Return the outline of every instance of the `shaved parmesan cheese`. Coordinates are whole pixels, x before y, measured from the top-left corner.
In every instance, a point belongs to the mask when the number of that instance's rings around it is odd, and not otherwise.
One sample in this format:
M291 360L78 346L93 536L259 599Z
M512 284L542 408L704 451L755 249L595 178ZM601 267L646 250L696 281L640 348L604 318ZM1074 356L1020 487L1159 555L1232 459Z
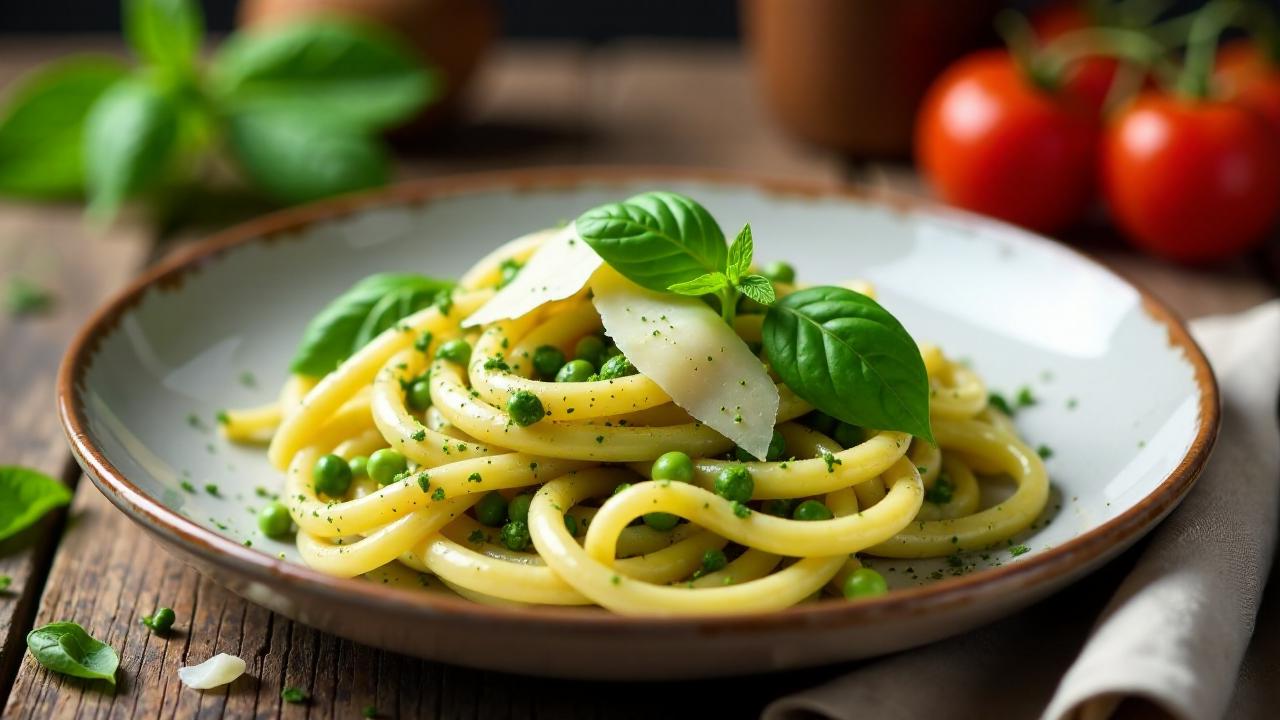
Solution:
M247 667L244 660L238 657L221 653L195 666L179 668L178 673L179 677L183 684L194 689L211 689L231 683L242 675Z
M592 280L593 299L607 333L636 368L662 388L680 408L757 457L764 459L771 439L779 405L779 392L757 357L716 312L697 298L655 292L639 287L606 266Z
M521 317L546 303L571 297L585 287L603 260L577 234L575 226L571 224L558 231L535 252L509 285L498 291L496 295L463 322L464 328Z

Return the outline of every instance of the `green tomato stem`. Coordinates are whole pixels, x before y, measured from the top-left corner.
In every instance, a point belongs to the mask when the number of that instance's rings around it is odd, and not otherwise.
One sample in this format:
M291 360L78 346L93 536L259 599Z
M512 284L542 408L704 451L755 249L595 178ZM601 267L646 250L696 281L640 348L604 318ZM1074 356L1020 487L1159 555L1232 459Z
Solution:
M1240 3L1232 0L1212 0L1194 15L1188 37L1186 56L1176 89L1185 96L1198 99L1209 98L1216 50L1221 33L1229 26L1241 8Z

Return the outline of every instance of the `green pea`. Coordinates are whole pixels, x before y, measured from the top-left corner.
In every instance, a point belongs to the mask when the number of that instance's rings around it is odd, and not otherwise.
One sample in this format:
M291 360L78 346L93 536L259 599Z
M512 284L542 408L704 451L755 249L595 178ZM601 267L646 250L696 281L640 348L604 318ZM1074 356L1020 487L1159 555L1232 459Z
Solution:
M578 532L578 524L575 518L571 515L565 514L564 519L565 526L571 536L577 536Z
M643 522L651 528L660 531L668 531L674 528L679 522L679 516L670 513L660 512L647 513L643 517Z
M564 354L559 348L549 345L544 345L537 348L533 353L532 364L535 371L541 378L554 378L560 369L564 366L566 359Z
M780 461L784 456L786 449L785 440L779 431L774 430L767 451L765 460L772 462ZM735 459L741 462L745 462L758 461L759 459L752 455L740 446L735 446L733 453Z
M764 502L763 511L767 514L787 518L791 517L798 503L796 499L772 499Z
M258 516L258 525L261 532L268 537L277 538L287 536L292 528L292 520L286 507L278 502L271 502L260 510Z
M592 363L593 367L597 367L604 361L605 344L604 340L598 335L588 335L583 337L575 344L574 357L578 359L586 360Z
M500 532L500 541L509 549L515 551L523 551L528 547L531 541L528 527L525 521L512 520L504 525Z
M828 520L833 518L833 514L827 506L821 502L816 500L806 500L796 507L792 515L793 519L803 521L813 521Z
M611 494L615 496L628 489L633 486L629 483L624 482L617 485L614 489Z
M595 366L589 361L581 359L575 359L564 364L558 371L555 377L555 382L586 382L595 372Z
M814 411L803 417L802 421L805 425L818 432L830 436L834 431L838 421L830 416L820 411Z
M600 380L606 380L619 378L636 374L637 370L627 358L623 355L619 354L606 360L600 370L599 374Z
M878 596L888 592L887 582L881 574L870 568L863 567L856 570L847 577L841 587L843 596L849 600Z
M422 379L414 382L409 388L406 394L407 403L411 409L418 410L424 410L430 406L432 402L429 381Z
M349 465L341 456L330 454L318 459L313 468L312 477L315 490L333 498L340 497L345 494L351 485L353 473Z
M604 352L603 357L606 361L614 357L623 355L623 353L619 347L615 344L608 344Z
M527 493L518 495L511 499L507 509L509 519L514 522L527 523L528 519L529 510L533 497L533 495Z
M498 527L504 524L507 518L507 501L501 494L495 491L490 491L474 506L476 518L481 524L492 527Z
M795 282L795 270L793 266L786 262L782 261L774 261L765 265L761 270L762 275L772 281L781 283L792 284Z
M144 617L141 623L157 634L163 634L169 631L176 621L176 614L171 608L165 607L160 607L149 617Z
M388 485L392 483L397 475L407 470L407 462L404 456L394 449L384 448L373 453L370 457L367 464L367 472L370 478L380 485Z
M465 366L470 359L472 347L464 339L456 338L442 344L437 351L436 357Z
M356 456L347 461L353 477L361 477L366 475L367 471L368 456Z
M754 490L754 482L750 472L747 468L741 465L733 465L720 471L715 479L714 486L716 494L728 500L745 503L750 500Z
M519 272L523 268L523 264L513 258L506 258L500 264L500 279L497 287L500 289L506 286L515 279Z
M691 458L685 453L678 451L670 451L660 456L654 462L651 469L651 477L655 480L679 481L688 483L694 480L694 467Z
M727 565L727 558L723 550L712 548L705 551L702 559L702 563L701 567L704 573L709 573L721 570Z
M863 432L860 427L846 423L840 422L836 427L834 433L834 439L843 447L847 448L855 446L861 443L864 438Z
M508 413L514 423L522 427L531 425L542 419L545 415L545 410L539 398L529 391L519 390L511 395L507 400L506 407Z

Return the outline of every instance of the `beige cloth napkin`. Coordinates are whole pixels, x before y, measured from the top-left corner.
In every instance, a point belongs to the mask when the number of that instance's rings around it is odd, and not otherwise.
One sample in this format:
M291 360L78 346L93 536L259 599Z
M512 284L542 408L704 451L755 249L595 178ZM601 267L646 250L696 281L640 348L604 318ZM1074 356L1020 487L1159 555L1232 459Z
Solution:
M1280 390L1280 303L1277 299L1240 315L1200 319L1191 330L1208 355L1220 383L1224 419L1215 451L1192 493L1139 549L1060 594L1010 618L967 635L858 666L833 681L775 701L763 711L765 720L901 718L1027 718L1096 720L1140 708L1183 720L1230 717L1266 717L1280 707L1280 586L1270 588L1265 609L1261 597L1274 556L1280 487L1280 426L1276 417ZM1261 633L1249 644L1261 608Z

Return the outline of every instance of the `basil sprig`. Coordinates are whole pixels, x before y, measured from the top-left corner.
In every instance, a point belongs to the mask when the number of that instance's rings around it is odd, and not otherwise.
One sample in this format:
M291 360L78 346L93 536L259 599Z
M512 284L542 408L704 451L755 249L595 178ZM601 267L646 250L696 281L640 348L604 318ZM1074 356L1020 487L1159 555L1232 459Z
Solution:
M80 678L104 680L114 687L116 682L115 676L119 663L118 655L114 649L89 635L79 624L72 622L55 622L33 630L28 634L26 639L29 650L41 665L54 672Z
M753 241L750 225L744 226L731 246L726 247L725 238L718 224L706 209L691 198L671 192L654 191L640 194L621 202L607 204L588 211L577 219L576 228L580 237L614 269L637 284L653 290L694 296L715 295L719 300L722 316L732 323L740 293L766 306L775 300L772 285L765 277L749 274L753 253Z
M929 386L926 370L918 346L898 320L872 299L846 288L821 286L798 291L784 298L768 310L763 327L763 345L771 366L794 393L825 413L850 424L882 430L899 430L934 442L929 417Z
M319 377L328 374L347 358L385 330L403 318L438 302L446 313L454 282L410 274L384 273L366 277L327 305L308 325L291 365L292 372Z
M60 482L32 469L16 466L0 466L0 541L7 539L32 525L52 509L69 504L72 492Z
M123 5L125 33L141 65L131 72L107 58L70 58L35 73L18 86L0 115L0 192L29 196L88 195L91 214L110 218L125 200L188 182L212 154L226 151L251 184L279 201L302 201L385 183L389 173L387 154L376 134L409 118L438 94L439 80L401 41L375 28L336 19L308 20L233 34L203 69L197 54L204 39L202 14L195 0L127 0Z
M731 324L740 294L768 308L764 324L763 345L771 366L795 394L833 417L857 426L907 432L934 442L929 419L929 384L919 349L902 325L887 311L868 297L839 287L816 287L796 292L777 302L774 286L766 277L749 272L755 248L749 223L727 249L722 232L708 211L691 198L669 192L649 192L587 211L575 221L578 233L613 269L634 282L652 290L693 296L716 295L724 319Z

